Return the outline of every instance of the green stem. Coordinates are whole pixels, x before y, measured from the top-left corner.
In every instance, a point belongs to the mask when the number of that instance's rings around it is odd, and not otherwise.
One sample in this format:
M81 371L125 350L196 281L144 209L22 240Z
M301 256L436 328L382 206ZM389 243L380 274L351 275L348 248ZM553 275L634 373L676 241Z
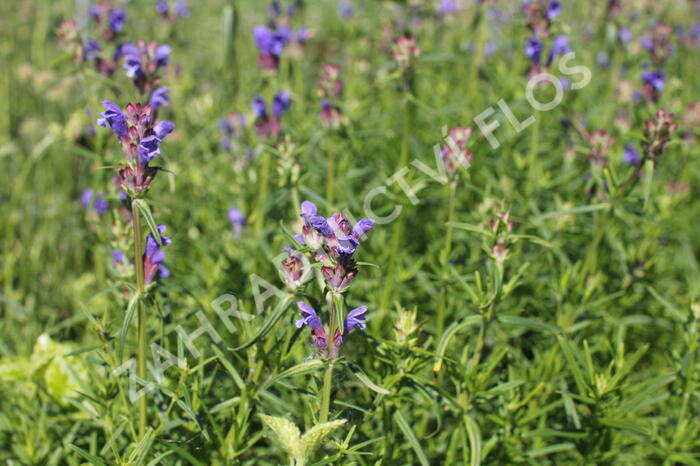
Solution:
M146 318L145 309L142 300L145 290L143 262L142 236L141 221L140 214L136 205L135 200L132 200L132 209L134 244L134 262L136 270L136 274L138 317L137 339L138 343L137 352L137 371L138 377L145 381L146 378ZM144 438L146 427L146 400L144 395L139 398L139 437Z
M256 214L255 231L256 235L260 234L263 226L264 214L264 206L266 202L268 187L268 183L270 167L271 164L269 150L264 150L260 178L258 186L259 186Z
M335 152L331 146L329 147L327 159L327 168L326 191L326 199L329 205L333 205L334 186L335 170ZM332 142L328 145L332 146Z
M456 175L450 182L448 186L448 210L446 222L447 224L447 231L445 237L445 243L440 256L441 276L442 285L440 291L438 306L437 333L437 339L441 337L444 330L445 315L446 309L446 287L444 283L447 279L447 267L451 250L453 233L453 229L451 225L454 219L454 215L456 200L456 190L458 179Z
M539 184L539 166L538 155L540 132L540 112L536 110L534 114L535 122L532 130L532 134L528 156L528 178L526 186L527 187L526 194L531 194L535 186Z
M332 292L328 292L327 297L327 301L329 308L330 321L329 328L329 333L327 339L328 359L328 363L324 377L321 402L321 411L319 421L321 423L327 422L330 410L330 398L332 381L334 342L335 329L337 328L333 294Z

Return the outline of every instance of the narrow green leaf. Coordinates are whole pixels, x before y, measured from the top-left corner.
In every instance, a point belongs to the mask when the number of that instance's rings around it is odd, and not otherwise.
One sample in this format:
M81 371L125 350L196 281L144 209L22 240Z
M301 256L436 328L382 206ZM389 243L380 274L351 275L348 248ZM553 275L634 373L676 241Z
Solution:
M465 414L463 418L467 432L470 446L470 466L479 466L481 457L481 436L479 426L470 414Z
M384 395L390 395L391 391L376 384L371 381L364 373L358 371L353 373L362 383L370 389L377 393Z
M143 216L151 233L152 233L155 238L157 243L160 245L162 244L161 239L160 233L158 230L157 225L154 219L149 206L147 202L142 199L136 199L132 201L136 206Z
M437 351L436 350L437 361L433 368L433 372L440 372L443 358L448 344L452 337L453 337L461 330L470 326L478 324L483 318L479 315L470 315L455 322L448 326L438 344Z
M80 456L91 463L93 465L106 466L108 465L96 456L91 454L85 450L72 444L68 445L68 447Z
M126 339L130 325L136 310L138 308L138 304L140 296L136 293L129 301L123 324L120 330L118 344L117 353L119 362L123 361L123 356L125 344Z
M430 466L427 458L414 433L401 414L399 410L394 411L393 419L399 428L403 433L411 446L414 450L418 458L418 460L422 466Z
M644 168L643 192L644 200L644 209L646 209L651 192L652 184L654 169L654 162L652 159L648 159L645 163Z
M287 309L287 307L293 298L293 296L285 296L278 304L276 307L256 333L249 341L237 347L229 349L235 351L239 351L248 348L267 335L275 324L282 316Z
M325 363L319 359L310 359L285 370L278 374L270 378L262 384L259 390L262 391L273 385L279 381L289 377L305 374L316 371L324 367Z
M554 334L561 332L556 326L538 320L533 318L517 316L515 315L499 315L497 320L503 324L518 327L522 327Z

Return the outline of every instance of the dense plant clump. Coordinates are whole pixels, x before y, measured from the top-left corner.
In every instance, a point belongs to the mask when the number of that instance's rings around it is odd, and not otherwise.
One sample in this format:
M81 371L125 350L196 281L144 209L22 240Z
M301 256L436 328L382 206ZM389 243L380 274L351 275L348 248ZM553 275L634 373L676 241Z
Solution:
M607 0L317 0L156 0L17 1L0 3L0 194L3 204L0 243L0 463L10 465L325 465L700 465L700 204L694 195L700 180L700 79L700 5L697 1Z

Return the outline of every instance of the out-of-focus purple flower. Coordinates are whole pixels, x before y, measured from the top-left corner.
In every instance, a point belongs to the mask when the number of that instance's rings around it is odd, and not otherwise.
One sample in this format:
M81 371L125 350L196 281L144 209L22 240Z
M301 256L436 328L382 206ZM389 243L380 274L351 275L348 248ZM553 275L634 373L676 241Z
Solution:
M440 4L438 7L438 13L442 16L448 16L453 14L457 12L457 5L456 0L441 0Z
M170 58L170 54L172 50L170 46L166 45L160 45L155 48L155 54L154 58L157 67L164 67L168 65Z
M93 189L89 188L86 188L81 195L81 202L86 209L90 207L94 193Z
M598 65L602 68L608 68L610 63L608 54L602 51L597 54L597 61Z
M105 198L105 193L99 193L95 196L93 189L88 188L83 191L80 199L83 206L87 209L92 208L97 214L101 216L105 214L109 208L109 202ZM92 202L94 197L94 203Z
M491 41L487 41L484 46L484 51L486 56L489 57L493 55L497 50L497 47L495 43Z
M295 321L295 325L298 329L305 325L309 326L312 330L317 330L323 327L320 319L313 308L309 305L302 301L298 301L297 305L301 312L301 318Z
M354 11L350 0L340 0L338 7L339 15L342 19L347 20L351 19L354 15Z
M267 104L263 98L258 95L253 99L252 104L252 110L253 114L256 118L263 119L267 119Z
M533 65L539 65L542 51L543 47L542 42L538 37L532 36L526 40L525 45L525 55L532 60Z
M647 99L654 102L658 101L659 97L665 86L665 75L663 71L659 70L657 71L649 71L642 74L642 80L643 84L642 93Z
M246 223L246 217L237 207L233 206L228 210L228 218L232 225L234 233L234 236L238 236L243 229Z
M106 128L108 123L114 133L120 138L126 137L127 131L126 117L119 106L109 101L103 101L102 104L106 109L105 111L99 114L102 118L97 120L97 124Z
M628 142L624 145L623 159L623 163L634 166L639 166L640 160L639 153L632 143Z
M85 44L84 51L84 55L86 60L92 60L97 58L97 52L101 51L102 49L100 45L96 40L92 39L87 39Z
M569 38L565 35L560 35L555 38L552 43L552 46L548 54L547 61L547 66L551 65L553 61L555 56L567 54L570 50L569 45Z
M184 18L188 16L189 15L189 11L187 6L187 2L184 0L178 0L176 4L176 14L178 18Z
M119 268L122 264L124 259L124 255L122 251L118 249L114 249L112 252L113 263L114 269Z
M287 111L291 104L291 100L288 93L284 91L279 91L275 96L273 100L273 113L276 119L280 119L283 113Z
M660 91L664 89L665 85L665 75L663 71L659 70L660 71L651 71L643 73L642 78L643 83L646 84L651 85L655 90Z
M273 30L263 25L258 25L253 29L253 34L256 45L260 53L258 60L258 64L262 70L277 70L279 66L279 58L285 46L291 38L291 28L286 26L278 31Z
M159 80L159 71L168 65L170 60L171 47L167 45L159 45L154 41L147 43L141 40L138 46L131 44L124 44L117 51L115 55L124 60L123 68L126 70L128 77L132 79L134 84L141 94L143 95L152 90L157 84Z
M105 194L100 192L95 198L94 209L100 216L105 214L109 208L109 202L105 198Z
M108 21L110 30L114 33L120 32L123 28L124 24L126 20L126 13L124 8L116 8L111 10L108 17Z
M306 43L310 36L309 30L306 28L302 27L296 31L295 38L296 42L301 45L303 45Z
M155 5L157 13L163 17L167 17L169 13L169 6L167 1L165 0L157 0Z
M366 327L365 321L366 317L363 315L367 310L367 306L361 306L356 308L349 312L344 322L344 333L346 334L350 332L353 328L357 327L363 331Z
M693 25L690 32L690 36L693 42L693 43L696 47L700 47L700 24L696 24L694 25Z
M619 37L620 42L624 45L625 45L631 42L633 38L633 36L629 28L624 27L620 29L618 37Z
M558 0L552 0L547 7L546 13L547 19L551 21L559 15L561 11L560 6L560 4Z
M268 14L271 18L275 18L281 15L281 6L278 0L272 0L268 8Z
M652 52L654 48L654 45L652 40L649 36L645 35L640 40L640 42L643 48L649 52Z
M145 252L143 256L144 266L144 281L147 285L153 282L156 277L166 278L170 275L170 271L164 266L163 262L165 258L165 253L162 249L162 247L170 245L172 241L169 237L162 235L166 230L166 226L162 224L157 226L160 238L160 246L152 232L147 235Z
M169 94L170 90L168 86L163 86L153 91L150 101L150 103L154 111L163 106L167 106L169 104L170 100Z

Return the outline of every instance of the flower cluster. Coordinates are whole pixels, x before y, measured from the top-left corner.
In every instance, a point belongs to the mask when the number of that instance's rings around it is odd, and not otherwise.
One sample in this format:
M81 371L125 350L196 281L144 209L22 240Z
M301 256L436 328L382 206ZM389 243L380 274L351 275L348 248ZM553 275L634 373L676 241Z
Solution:
M589 151L588 158L592 165L598 167L607 165L608 161L607 153L608 153L615 141L615 139L610 135L608 131L602 130L598 130L588 135Z
M297 304L301 312L301 318L295 322L296 327L300 328L305 325L312 329L312 339L318 348L320 352L321 357L328 357L328 332L324 327L320 318L312 307L303 301L299 301ZM366 328L364 313L368 310L366 306L361 306L349 312L344 321L343 331L336 329L333 341L333 350L330 358L337 358L339 354L339 349L347 335L356 327L362 330Z
M508 251L507 247L508 243L508 237L514 227L514 222L510 219L509 212L505 210L498 211L495 219L490 220L489 225L490 229L496 236L496 241L491 250L492 256L497 263L497 264L502 265L508 257Z
M112 2L100 2L90 8L89 13L91 18L97 26L102 28L102 36L106 41L110 42L114 40L118 34L122 31L126 21L126 13L123 7L115 7Z
M651 158L655 163L661 154L668 149L668 144L673 134L678 128L678 124L673 122L675 115L672 113L667 113L664 109L660 109L654 118L646 121L643 130L643 141L642 146L645 157Z
M151 284L157 277L166 278L170 275L170 271L164 266L163 262L165 258L165 253L162 248L171 244L171 238L162 235L166 229L165 225L161 224L157 226L160 239L160 245L153 233L149 233L147 237L145 251L143 255L144 275L144 281L146 285Z
M147 191L151 182L157 173L158 168L149 166L150 161L160 153L159 144L174 128L174 124L166 120L156 122L150 104L143 106L139 103L126 105L124 112L118 105L105 100L102 105L107 109L100 114L101 118L97 120L98 125L105 127L109 126L114 134L119 138L124 153L127 159L127 164L121 164L117 171L122 187L131 197L138 197Z
M126 71L127 76L132 79L135 86L141 95L145 95L149 94L151 99L155 99L151 104L156 108L169 102L167 95L170 90L166 87L155 89L160 80L160 73L169 63L170 59L171 47L167 45L158 45L156 41L146 42L141 40L138 45L129 43L121 45L118 56L124 60L123 67Z
M652 62L658 66L663 65L670 57L675 47L671 41L672 29L670 25L663 23L658 23L649 29L647 34L641 38L641 43L644 48L650 55Z
M340 69L337 65L329 64L323 65L318 91L322 98L320 116L321 121L324 126L330 128L337 128L344 124L344 118L341 109L336 105L332 103L332 99L340 97L343 91L344 83L340 76Z
M160 17L169 22L174 22L175 20L183 18L189 15L189 11L185 0L178 0L172 5L166 0L156 0L156 10Z
M421 49L417 44L416 39L412 37L401 37L392 45L392 55L400 70L404 70L414 66L421 53Z
M524 12L526 21L529 27L536 36L544 37L548 36L552 21L561 13L560 2L557 0L526 0L524 3Z
M109 208L109 202L105 198L106 193L98 193L96 196L92 188L88 188L83 191L80 200L86 210L91 208L100 216L104 215Z
M223 135L221 141L221 148L225 151L231 151L232 147L231 144L233 139L240 136L247 126L247 117L243 114L236 112L230 112L228 116L219 120L219 128Z
M532 36L525 41L525 55L531 59L531 75L540 73L546 68L551 66L556 56L563 55L570 51L569 40L566 35L562 35L555 37L548 52L546 61L543 64L541 59L544 49L542 40L536 36Z
M440 153L442 159L448 172L454 172L460 166L465 168L469 168L472 157L472 153L467 146L469 138L472 132L472 127L463 127L458 125L450 130L445 144Z
M299 243L310 249L310 260L320 265L322 274L331 290L336 293L342 293L354 279L358 272L353 256L362 237L374 227L374 222L366 217L353 226L342 214L335 214L328 218L317 215L317 208L311 201L304 201L301 205L301 216L304 221L301 234L295 236ZM290 283L297 282L300 277L299 273L301 269L301 258L292 248L285 248L289 255L287 266L285 266L285 282Z
M281 129L280 119L284 113L288 110L291 105L291 99L288 93L284 91L280 91L274 97L272 103L272 114L269 114L267 104L263 98L259 95L254 98L252 102L252 111L255 118L255 128L259 136L266 138L273 138L277 136Z
M253 35L259 54L257 61L260 69L264 71L277 71L279 67L280 56L287 45L293 45L298 49L304 46L309 37L309 31L305 27L294 31L290 25L295 9L293 5L288 8L285 15L282 14L282 9L278 1L273 1L270 5L268 22L268 26L262 25L257 25L253 30Z
M643 85L641 93L646 99L652 102L657 102L661 93L665 86L665 73L662 71L650 71L642 74L642 81Z

